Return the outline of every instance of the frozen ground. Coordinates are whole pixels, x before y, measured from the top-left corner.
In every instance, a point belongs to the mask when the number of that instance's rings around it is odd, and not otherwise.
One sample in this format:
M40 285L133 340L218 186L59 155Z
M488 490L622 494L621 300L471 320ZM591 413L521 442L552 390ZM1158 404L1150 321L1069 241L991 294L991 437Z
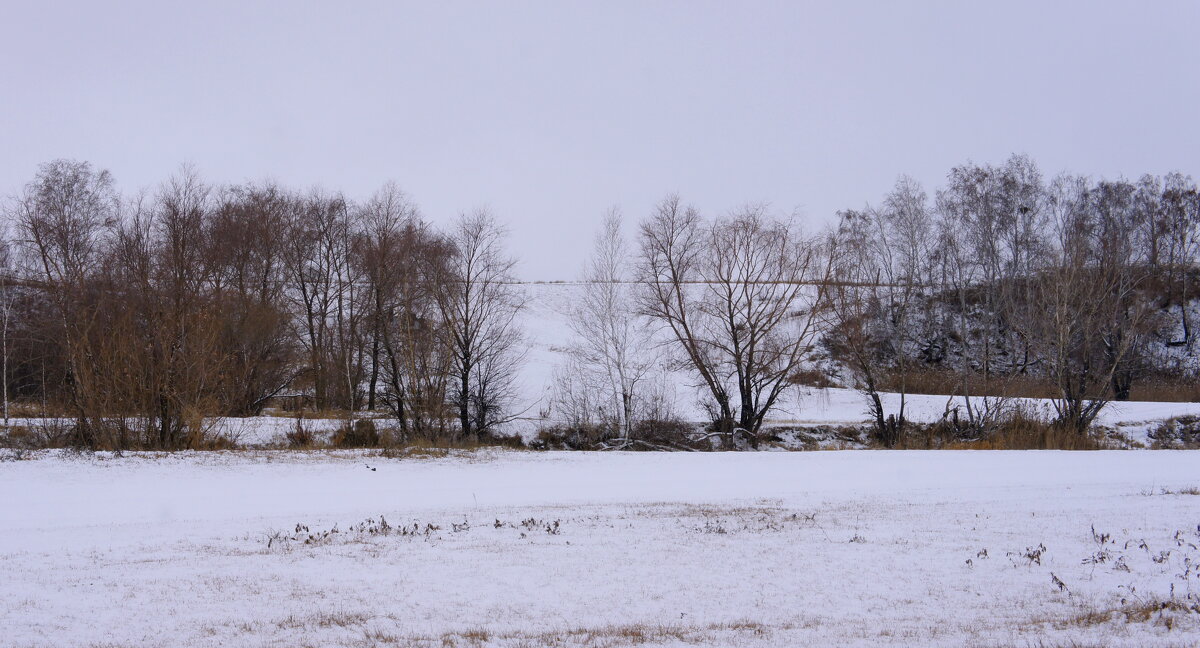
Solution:
M1187 452L1081 452L541 453L493 451L431 459L388 460L366 453L239 452L80 458L55 453L0 465L0 646L806 646L1194 646L1200 643L1200 613L1147 611L1147 605L1200 593L1200 494L1200 455Z

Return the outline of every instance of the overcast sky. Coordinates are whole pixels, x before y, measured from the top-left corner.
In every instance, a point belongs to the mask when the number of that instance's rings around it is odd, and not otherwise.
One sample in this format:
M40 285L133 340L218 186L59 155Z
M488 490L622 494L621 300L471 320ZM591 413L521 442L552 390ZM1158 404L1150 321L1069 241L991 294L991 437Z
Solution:
M386 180L396 180L434 223L447 223L463 210L486 205L510 227L525 279L568 279L576 276L604 210L618 204L632 222L670 191L714 214L751 202L767 202L780 213L798 213L815 228L829 221L837 210L877 200L903 172L935 187L951 166L965 161L1000 162L1012 152L1028 152L1049 175L1065 169L1108 177L1175 170L1200 175L1200 1L1184 2L611 2L278 2L16 2L0 1L0 192L11 195L34 175L37 164L60 156L87 160L114 173L123 191L154 186L186 160L219 184L271 178L296 188L318 185L364 199Z

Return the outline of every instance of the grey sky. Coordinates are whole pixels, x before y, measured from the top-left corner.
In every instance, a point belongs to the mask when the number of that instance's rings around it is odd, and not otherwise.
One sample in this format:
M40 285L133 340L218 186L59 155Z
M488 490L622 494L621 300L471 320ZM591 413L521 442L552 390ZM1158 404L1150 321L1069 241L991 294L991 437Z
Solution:
M1 2L0 20L0 192L13 193L35 173L37 163L57 157L85 159L113 171L124 192L155 184L189 160L212 182L270 178L298 188L318 184L361 199L391 178L411 194L431 221L445 223L461 210L487 204L510 227L526 279L574 278L605 209L618 203L632 221L672 190L707 211L724 211L750 201L766 201L782 212L797 210L816 228L838 209L877 200L902 172L935 186L952 165L965 161L998 162L1014 151L1032 154L1046 173L1068 170L1110 176L1177 170L1200 174L1199 2L880 2L659 2L425 3L79 2Z

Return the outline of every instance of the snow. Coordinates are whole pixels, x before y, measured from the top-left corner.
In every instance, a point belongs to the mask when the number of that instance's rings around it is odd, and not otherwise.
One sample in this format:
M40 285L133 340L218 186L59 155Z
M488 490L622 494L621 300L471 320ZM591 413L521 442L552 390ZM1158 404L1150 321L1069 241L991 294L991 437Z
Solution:
M803 388L792 402L796 416L789 419L785 413L770 420L771 424L816 425L859 425L867 422L865 397L857 391L845 389L811 389ZM1146 434L1165 419L1186 416L1200 416L1200 403L1123 401L1108 403L1097 418L1095 425L1115 429L1142 448L1151 444ZM964 398L941 395L908 394L905 398L905 415L911 422L930 423L938 421L949 408L965 409ZM1042 399L1018 398L1011 401L1010 405L1020 407L1029 412L1041 414L1046 420L1054 416L1051 401ZM886 410L891 414L899 411L900 398L899 394L880 394Z
M263 451L85 456L43 451L34 460L0 463L0 625L2 646L600 646L647 645L798 646L994 646L1027 645L1185 646L1200 641L1200 615L1168 610L1129 621L1118 611L1135 604L1200 594L1200 576L1184 561L1200 562L1200 495L1178 494L1200 485L1200 458L1186 451L1127 452L875 451L791 453L541 453L492 450L421 459L386 459L370 451L309 452ZM388 534L353 526L382 516L390 523Z
M1200 586L1200 494L1200 455L1183 451L1127 452L828 451L803 453L570 453L487 450L393 459L374 451L251 451L79 455L41 450L29 461L0 462L0 646L740 646L1191 646L1200 644L1200 611L1156 610L1163 601L1195 606ZM531 349L520 377L524 434L544 423L550 381L570 337L563 314L578 286L533 286L525 318ZM789 389L769 426L855 426L866 421L864 397L851 389ZM1200 414L1196 403L1112 403L1097 422L1144 443L1146 431L1168 417ZM213 419L214 430L252 449L284 445L295 418ZM934 422L956 401L943 396L909 395L905 413L913 421ZM703 418L687 377L675 374L676 407L686 419ZM303 424L325 441L343 421L306 419ZM1026 400L1021 406L1045 410L1049 402ZM898 395L884 395L885 405L895 412Z
M796 388L789 392L775 415L767 419L767 426L809 427L822 426L855 426L868 424L865 397L857 391L837 388ZM1144 448L1151 444L1146 434L1165 419L1189 415L1200 416L1200 403L1152 402L1114 402L1107 405L1097 420L1098 425L1115 429ZM230 417L210 420L211 431L234 442L241 448L287 447L287 434L296 429L296 419L288 414L238 418ZM930 424L940 419L948 406L963 406L963 400L942 395L906 395L905 413L908 420ZM306 418L301 422L322 443L329 443L335 431L346 423L343 419ZM1052 412L1050 401L1031 399L1014 399L1014 403L1050 416ZM530 438L536 435L537 426L547 421L537 417L526 417L515 430ZM66 419L13 418L13 425L66 424ZM881 394L888 412L898 412L899 394ZM546 394L529 394L528 409L543 407ZM693 421L702 421L703 413L697 408L683 412Z

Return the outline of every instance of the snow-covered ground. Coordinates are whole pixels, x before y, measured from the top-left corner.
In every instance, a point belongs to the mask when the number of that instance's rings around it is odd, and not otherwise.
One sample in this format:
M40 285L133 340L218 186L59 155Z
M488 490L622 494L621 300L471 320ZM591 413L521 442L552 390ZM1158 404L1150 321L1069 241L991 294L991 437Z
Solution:
M768 422L768 426L806 427L821 426L852 426L867 424L866 401L862 394L853 390L832 388L828 389L801 388L793 390L789 398ZM1152 402L1116 402L1106 405L1096 424L1117 430L1128 439L1144 446L1151 445L1146 433L1166 419L1185 415L1200 416L1200 403ZM297 420L288 414L274 416L212 419L212 432L225 437L240 447L281 447L287 445L287 434L296 430ZM911 421L929 423L938 421L949 407L962 406L962 399L935 395L908 395L905 407L906 415ZM328 443L337 429L347 423L341 419L320 419L306 418L300 423L322 443ZM531 439L546 421L530 416L516 423L516 430ZM1033 399L1015 399L1014 404L1050 415L1051 402ZM66 424L64 419L21 418L11 420L14 426L24 425L35 426L49 423ZM889 411L898 411L899 395L884 394L883 399ZM701 420L701 412L693 411L689 414L696 420Z
M1147 612L1145 605L1200 594L1200 494L1200 455L1184 451L1090 452L546 453L491 451L432 459L384 459L371 452L256 452L78 456L54 453L0 465L0 646L682 646L1194 646L1200 643L1200 613Z
M862 425L868 422L863 395L852 389L795 389L785 407L768 420L768 425L801 427ZM1189 415L1200 416L1200 403L1123 402L1109 404L1097 419L1097 424L1117 430L1129 439L1145 446L1151 445L1145 434L1167 418ZM287 434L296 429L296 419L285 416L260 416L260 417L216 419L212 429L244 447L278 447L287 445ZM933 395L908 395L905 406L906 416L916 422L935 422L942 417L948 406L962 406L962 399ZM336 419L305 419L302 424L322 442L328 442L335 430L346 422ZM543 421L535 417L528 417L517 423L516 429L531 439ZM1031 410L1042 410L1048 417L1051 413L1049 402L1032 399L1017 399L1018 403ZM899 395L883 394L885 405L891 411L897 411ZM700 420L700 412L691 412L695 420Z

